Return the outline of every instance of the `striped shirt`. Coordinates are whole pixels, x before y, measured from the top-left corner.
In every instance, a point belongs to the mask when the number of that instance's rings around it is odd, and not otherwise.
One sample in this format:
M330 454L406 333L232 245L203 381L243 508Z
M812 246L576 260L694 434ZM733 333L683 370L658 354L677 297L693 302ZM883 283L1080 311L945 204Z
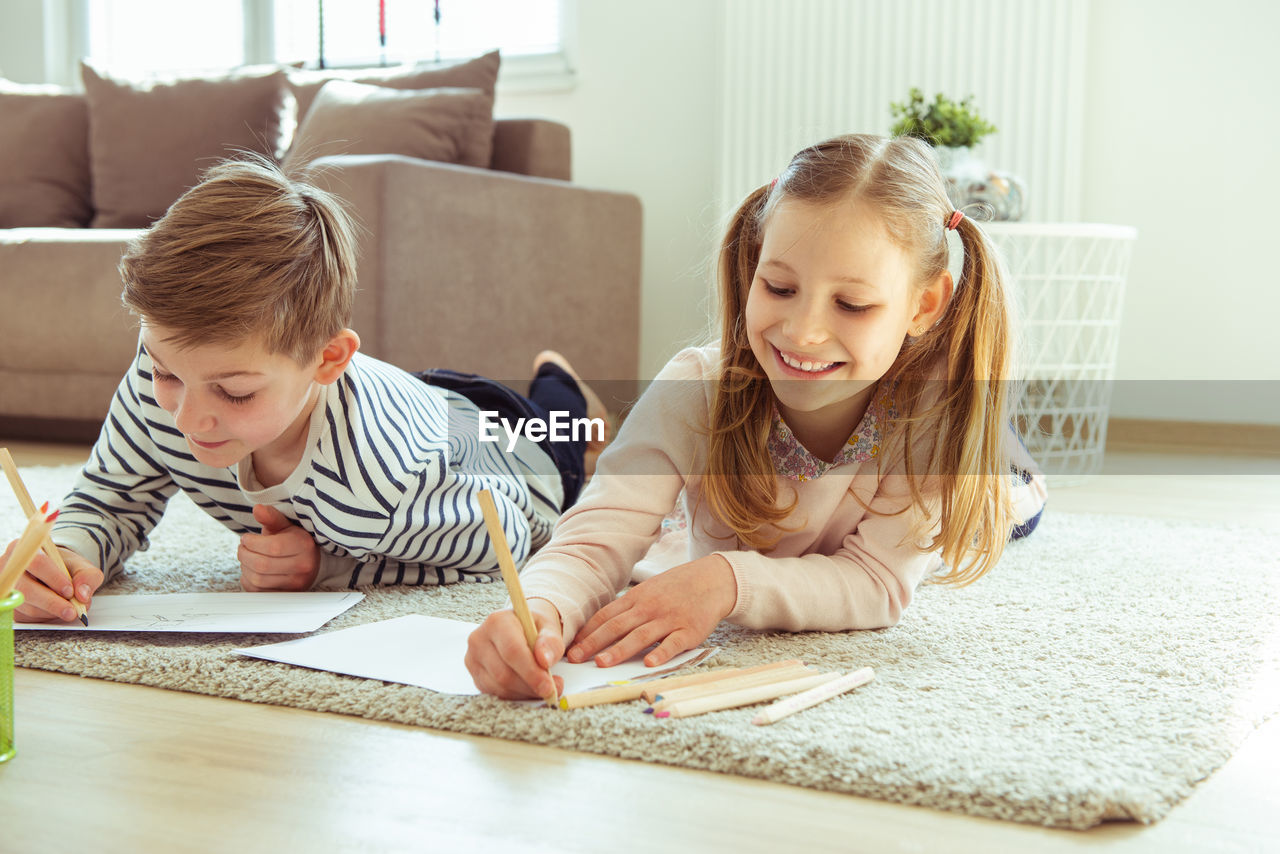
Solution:
M169 413L156 403L150 356L142 348L118 388L101 433L74 489L62 504L53 540L93 561L111 578L134 552L144 548L170 497L181 489L204 511L237 534L261 531L251 512L255 503L273 506L312 535L322 554L316 586L425 585L494 580L500 572L475 495L481 488L492 490L511 551L518 565L548 539L560 512L564 489L553 461L538 445L523 438L509 454L505 443L479 442L479 409L464 397L426 383L400 369L358 352L339 381L323 387L312 415L304 457L284 483L264 488L256 481L250 456L231 468L211 468L196 461Z

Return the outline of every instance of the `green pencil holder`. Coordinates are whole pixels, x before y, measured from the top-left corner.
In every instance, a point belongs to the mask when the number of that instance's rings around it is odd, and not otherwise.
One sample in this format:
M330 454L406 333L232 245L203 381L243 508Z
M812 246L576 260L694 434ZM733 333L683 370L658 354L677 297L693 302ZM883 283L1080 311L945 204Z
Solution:
M10 594L0 599L0 763L6 762L15 755L14 736L14 683L13 612L24 602L22 594L13 590Z

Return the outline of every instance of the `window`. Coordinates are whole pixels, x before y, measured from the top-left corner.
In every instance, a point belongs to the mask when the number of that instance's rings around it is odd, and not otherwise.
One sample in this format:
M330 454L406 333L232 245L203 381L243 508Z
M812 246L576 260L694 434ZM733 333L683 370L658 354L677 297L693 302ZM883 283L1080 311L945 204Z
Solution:
M111 70L127 73L154 71L188 72L231 67L245 63L245 0L211 0L168 2L157 0L92 0L82 5L87 35L86 56Z
M563 69L563 5L574 0L69 0L70 30L85 33L84 55L111 70L181 73L225 68L248 63L301 63L309 67L335 67L426 62L471 57L496 48L503 52L504 72L523 66L544 72L546 66L528 66L528 58L559 57Z
M505 56L554 54L560 50L560 0L275 0L274 36L276 61L299 61L331 67L388 64L472 57L499 47Z

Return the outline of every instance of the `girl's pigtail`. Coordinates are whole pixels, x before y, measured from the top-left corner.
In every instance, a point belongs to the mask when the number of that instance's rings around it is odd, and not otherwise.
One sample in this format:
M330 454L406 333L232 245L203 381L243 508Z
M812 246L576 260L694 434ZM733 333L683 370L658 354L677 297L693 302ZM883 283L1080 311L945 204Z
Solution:
M751 350L744 325L747 298L760 253L761 236L757 231L773 185L762 186L749 195L732 217L721 246L718 269L721 304L721 366L710 413L708 457L702 492L712 516L729 527L747 547L767 552L782 536L776 527L792 510L796 501L783 508L776 507L778 486L767 446L772 414L772 392Z
M978 579L999 560L1012 523L1009 486L1007 441L1011 411L1009 380L1012 374L1011 316L1005 275L997 254L976 223L966 217L955 226L963 245L962 272L944 319L941 340L945 342L949 381L938 435L943 438L934 452L943 481L942 518L948 521L940 537L944 562L952 569L942 580L965 585Z

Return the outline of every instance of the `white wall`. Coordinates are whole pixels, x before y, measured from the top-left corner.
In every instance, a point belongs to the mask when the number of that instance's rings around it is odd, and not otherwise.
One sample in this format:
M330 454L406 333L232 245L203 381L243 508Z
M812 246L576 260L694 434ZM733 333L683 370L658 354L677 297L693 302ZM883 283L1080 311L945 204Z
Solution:
M652 377L675 351L706 330L709 258L719 237L720 211L714 206L715 150L719 121L718 3L711 0L577 0L576 87L564 93L530 94L500 92L494 111L503 116L532 115L563 120L572 129L574 182L633 193L642 199L644 232L641 377Z
M1280 424L1280 287L1275 280L1277 234L1280 230L1279 100L1275 93L1275 34L1280 31L1280 5L1267 0L1095 0L1090 11L1082 206L1086 219L1135 225L1139 230L1126 295L1117 371L1121 380L1198 380L1195 384L1175 382L1146 383L1117 395L1114 416ZM1217 394L1226 398L1214 407L1206 399ZM1251 380L1250 384L1207 381Z
M43 30L44 12L44 0L0 0L0 76L21 83L45 83L44 40Z
M1271 87L1270 37L1280 30L1280 5L1266 0L1081 0L1089 5L1081 219L1135 225L1139 230L1126 294L1114 412L1115 416L1280 424L1280 394L1268 396L1268 381L1280 380L1280 336L1269 331L1271 318L1280 318L1280 287L1267 281L1273 232L1280 229L1280 167L1267 158L1280 135L1280 114ZM577 88L561 94L501 96L498 111L553 116L569 123L575 136L575 180L637 193L645 204L645 251L642 367L650 376L675 349L703 327L709 253L713 251L723 212L714 201L722 85L717 34L722 31L720 2L667 0L639 5L621 0L579 0Z

